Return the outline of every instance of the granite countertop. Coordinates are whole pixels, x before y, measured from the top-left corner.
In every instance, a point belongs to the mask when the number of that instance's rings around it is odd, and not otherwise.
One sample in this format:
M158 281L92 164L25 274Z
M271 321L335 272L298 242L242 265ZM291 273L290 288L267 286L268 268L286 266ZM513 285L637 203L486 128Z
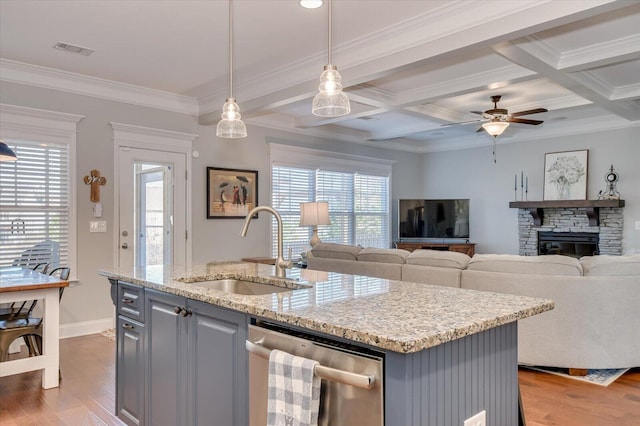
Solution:
M182 268L167 266L154 266L132 269L105 269L97 271L103 276L163 291L268 319L343 338L375 347L400 353L412 353L554 309L554 302L549 300L408 282L303 269L289 269L286 279L274 277L274 266L253 263L225 262ZM306 288L265 295L246 295L234 294L198 286L198 282L228 278L243 279L293 288L302 286Z

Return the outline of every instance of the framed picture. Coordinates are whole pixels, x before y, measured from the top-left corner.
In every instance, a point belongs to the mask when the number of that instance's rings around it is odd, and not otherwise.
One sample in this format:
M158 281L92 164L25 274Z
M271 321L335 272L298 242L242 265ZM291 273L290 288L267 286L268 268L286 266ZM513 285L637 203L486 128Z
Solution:
M570 151L550 153L545 154L544 184L543 195L544 200L587 200L587 182L588 150L579 150L577 151Z
M233 169L211 167L207 167L207 219L245 218L249 211L258 205L258 171ZM257 213L254 218L258 217Z

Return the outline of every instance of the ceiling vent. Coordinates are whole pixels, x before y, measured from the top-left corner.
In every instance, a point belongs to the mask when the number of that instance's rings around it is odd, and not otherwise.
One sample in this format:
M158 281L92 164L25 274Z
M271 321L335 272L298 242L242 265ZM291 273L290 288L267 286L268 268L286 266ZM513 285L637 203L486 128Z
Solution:
M95 50L88 48L63 42L58 42L52 47L56 49L78 54L85 56L88 56L95 52Z

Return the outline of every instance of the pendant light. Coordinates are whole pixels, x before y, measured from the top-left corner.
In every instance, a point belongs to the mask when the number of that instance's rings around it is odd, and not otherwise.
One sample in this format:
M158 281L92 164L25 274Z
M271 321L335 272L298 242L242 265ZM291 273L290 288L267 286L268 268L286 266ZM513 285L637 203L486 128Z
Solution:
M13 150L11 150L1 139L0 142L0 161L16 161L17 157Z
M350 103L348 98L343 91L342 80L336 66L332 64L332 36L331 32L332 16L332 0L328 0L328 64L324 66L324 70L320 77L319 93L314 97L312 107L312 114L324 117L335 117L345 115L350 113Z
M223 138L243 138L247 136L247 130L245 125L241 118L239 106L233 96L233 80L232 76L233 68L233 7L232 0L229 0L229 96L223 106L222 111L221 120L217 123L216 136Z

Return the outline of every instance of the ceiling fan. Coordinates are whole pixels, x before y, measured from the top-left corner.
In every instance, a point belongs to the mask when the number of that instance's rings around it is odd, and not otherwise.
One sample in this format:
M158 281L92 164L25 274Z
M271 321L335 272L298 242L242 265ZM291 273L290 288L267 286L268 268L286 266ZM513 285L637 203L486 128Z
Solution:
M471 113L480 115L489 122L483 124L477 131L478 132L485 130L492 136L499 136L509 125L509 123L517 123L533 125L538 125L544 122L540 120L535 120L520 118L516 118L521 116L546 112L549 110L543 108L539 108L512 113L509 113L507 109L499 108L497 104L501 99L501 95L491 95L491 100L494 104L494 108L483 112L479 111L471 111Z

